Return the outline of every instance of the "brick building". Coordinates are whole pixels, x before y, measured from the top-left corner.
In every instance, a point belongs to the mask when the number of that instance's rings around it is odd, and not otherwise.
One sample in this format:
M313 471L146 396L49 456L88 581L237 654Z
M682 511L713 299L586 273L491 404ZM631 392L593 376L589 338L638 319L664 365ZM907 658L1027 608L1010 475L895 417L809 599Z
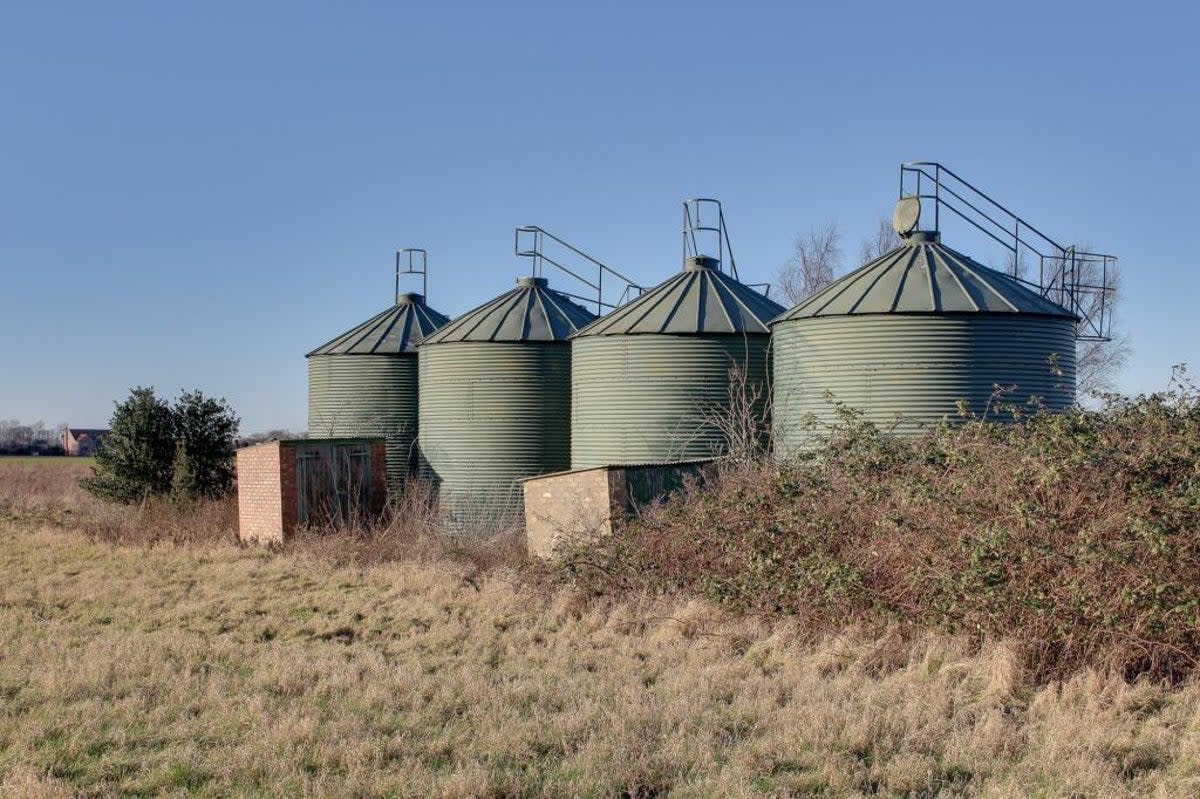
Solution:
M338 526L377 516L383 511L387 498L385 441L380 438L362 439L312 439L273 441L243 448L237 451L237 473L240 538L244 541L265 544L280 543L300 525Z
M101 445L103 439L110 431L106 429L87 429L66 427L64 430L62 443L65 454L73 456L92 456Z

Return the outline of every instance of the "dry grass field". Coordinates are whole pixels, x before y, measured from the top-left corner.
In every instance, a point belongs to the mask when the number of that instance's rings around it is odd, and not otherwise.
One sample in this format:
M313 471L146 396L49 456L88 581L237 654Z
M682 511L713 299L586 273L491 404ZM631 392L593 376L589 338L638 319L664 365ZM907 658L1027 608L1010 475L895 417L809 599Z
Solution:
M1200 684L1133 683L1090 670L1053 683L1037 683L1003 641L977 646L960 637L930 635L908 638L849 630L814 641L787 621L730 615L693 599L641 596L589 601L574 589L526 579L517 563L488 566L434 552L368 565L315 546L263 553L230 542L228 502L179 520L164 508L123 509L124 518L89 504L67 475L38 481L19 470L0 472L0 797L206 796L211 797L498 797L1105 796L1192 797L1200 795Z
M0 514L12 515L29 512L68 511L73 512L90 503L90 499L78 484L80 478L88 475L94 462L92 458L0 456Z
M847 635L805 646L785 624L726 618L700 604L659 601L590 607L568 592L541 594L521 589L503 570L477 579L465 568L435 563L332 568L303 554L267 554L224 545L123 547L88 542L71 533L9 524L0 533L0 794L7 796L726 796L1194 796L1200 793L1200 688L1128 683L1091 672L1041 688L1028 683L1003 644L974 651L956 638L929 638L910 644Z

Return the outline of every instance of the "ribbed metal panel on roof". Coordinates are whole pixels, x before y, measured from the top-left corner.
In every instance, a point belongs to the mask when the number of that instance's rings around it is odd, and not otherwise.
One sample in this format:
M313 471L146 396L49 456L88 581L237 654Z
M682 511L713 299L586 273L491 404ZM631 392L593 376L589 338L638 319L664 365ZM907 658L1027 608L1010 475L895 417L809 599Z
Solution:
M838 280L822 291L805 300L775 321L815 317L878 314L922 314L985 313L1033 314L1076 318L1070 311L1038 294L1014 278L985 266L941 243L935 233L917 232L895 249Z
M341 354L350 355L390 355L415 352L415 348L426 337L448 322L450 318L426 306L423 295L410 293L400 295L394 305L310 352L308 356Z
M507 342L562 341L595 319L595 315L573 301L565 295L548 288L548 280L538 277L523 277L518 279L516 288L458 317L427 339L430 344L454 342Z
M781 305L706 263L710 259L696 258L681 272L638 298L606 315L578 333L577 337L611 335L668 334L686 335L705 334L767 334L769 322L785 310Z

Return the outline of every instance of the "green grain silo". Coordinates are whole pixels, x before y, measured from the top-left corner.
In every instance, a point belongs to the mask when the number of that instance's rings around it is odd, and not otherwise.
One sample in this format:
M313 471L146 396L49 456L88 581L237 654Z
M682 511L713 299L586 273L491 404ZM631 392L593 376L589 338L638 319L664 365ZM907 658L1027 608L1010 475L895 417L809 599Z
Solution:
M397 292L394 305L307 354L309 378L309 437L316 438L381 436L386 437L389 483L396 488L415 466L418 407L417 344L450 320L446 316L428 307L422 294Z
M1015 278L989 268L942 244L937 233L918 231L907 235L900 246L840 279L773 321L773 436L776 453L784 456L811 443L815 432L838 418L837 403L862 412L865 419L901 434L913 434L945 418L958 419L958 402L964 399L974 414L992 414L998 402L1023 404L1035 397L1050 410L1062 410L1074 403L1076 315L1035 292ZM997 396L996 386L1011 390Z
M595 319L595 315L550 287L543 277L521 277L514 289L455 319L425 341L419 349L421 455L439 489L443 509L460 525L508 521L520 513L520 480L525 477L566 469L570 463L570 347L566 338Z
M713 417L727 413L733 392L742 390L730 380L736 366L745 374L745 391L765 400L767 389L769 320L783 312L783 307L722 271L718 260L702 255L687 257L682 272L580 331L572 340L572 468L656 463L713 457L725 451L726 439ZM756 411L761 412L764 402L757 402Z

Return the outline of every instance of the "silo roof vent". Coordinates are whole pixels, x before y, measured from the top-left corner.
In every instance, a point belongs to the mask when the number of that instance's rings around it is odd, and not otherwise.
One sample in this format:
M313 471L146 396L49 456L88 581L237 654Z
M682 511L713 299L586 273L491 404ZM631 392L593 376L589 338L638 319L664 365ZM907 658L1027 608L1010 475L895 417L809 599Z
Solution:
M698 255L685 258L684 271L715 270L720 268L720 263L719 259L706 255Z

